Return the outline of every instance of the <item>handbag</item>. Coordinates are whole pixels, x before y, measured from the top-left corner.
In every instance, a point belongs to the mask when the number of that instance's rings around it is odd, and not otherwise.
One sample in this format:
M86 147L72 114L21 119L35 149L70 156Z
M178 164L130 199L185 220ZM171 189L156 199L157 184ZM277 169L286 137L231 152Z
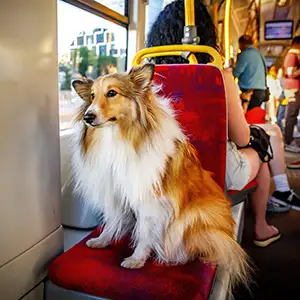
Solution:
M257 152L262 162L269 162L272 158L273 160L273 150L270 141L270 137L263 128L260 127L255 125L249 125L250 129L250 139L249 143L245 148L251 147L252 148Z

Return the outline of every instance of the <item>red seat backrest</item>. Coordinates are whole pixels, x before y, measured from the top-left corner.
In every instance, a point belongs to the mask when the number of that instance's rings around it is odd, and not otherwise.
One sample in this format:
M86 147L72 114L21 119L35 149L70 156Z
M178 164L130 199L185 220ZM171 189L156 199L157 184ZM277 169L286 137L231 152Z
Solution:
M164 96L171 98L174 106L178 113L177 118L188 135L192 143L198 151L201 163L205 169L213 172L215 180L224 189L225 177L226 157L227 119L227 112L225 92L222 74L219 69L213 66L205 65L158 65L156 68L155 82L163 85L162 92Z

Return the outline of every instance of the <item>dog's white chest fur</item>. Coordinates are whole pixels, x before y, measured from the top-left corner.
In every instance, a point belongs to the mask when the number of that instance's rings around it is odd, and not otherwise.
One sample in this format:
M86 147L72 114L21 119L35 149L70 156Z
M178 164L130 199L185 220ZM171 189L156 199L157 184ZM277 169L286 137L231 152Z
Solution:
M95 142L92 148L84 155L80 154L80 149L75 153L74 166L80 190L85 193L87 198L92 201L95 207L101 210L114 198L118 198L118 203L127 206L134 210L142 203L147 203L153 200L153 187L161 187L161 175L164 174L166 162L169 156L175 152L174 139L182 132L176 126L165 124L167 130L163 130L164 135L160 134L155 135L151 142L146 142L138 153L129 142L119 136L118 127L108 127L96 130L93 138Z

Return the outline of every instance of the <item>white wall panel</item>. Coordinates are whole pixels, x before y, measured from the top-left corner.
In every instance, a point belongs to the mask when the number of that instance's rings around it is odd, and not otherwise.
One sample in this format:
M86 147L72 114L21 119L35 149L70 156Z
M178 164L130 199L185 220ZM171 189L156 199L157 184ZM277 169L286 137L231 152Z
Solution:
M60 180L59 139L57 66L56 23L56 0L2 0L0 6L0 99L1 106L0 113L0 239L0 267L5 265L42 240L60 226Z

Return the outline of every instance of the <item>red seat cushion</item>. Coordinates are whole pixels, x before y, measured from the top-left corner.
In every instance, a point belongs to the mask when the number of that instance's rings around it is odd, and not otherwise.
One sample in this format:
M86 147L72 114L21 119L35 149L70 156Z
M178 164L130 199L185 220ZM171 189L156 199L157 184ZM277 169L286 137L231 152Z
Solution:
M63 288L82 292L98 296L116 300L133 299L163 299L167 300L186 299L196 299L198 300L207 299L211 288L216 266L195 261L184 266L168 267L157 265L152 262L148 262L143 268L136 270L128 270L119 266L124 258L133 254L126 241L121 242L105 249L90 249L85 244L86 240L99 234L100 229L96 229L91 235L60 256L50 265L49 272L49 278L55 284Z
M207 299L211 288L215 272L215 266L198 261L182 266L173 267L159 266L150 262L143 268L139 270L127 270L120 267L121 260L130 255L133 251L128 247L128 243L124 241L106 249L93 250L86 247L83 241L56 259L50 266L49 275L52 282L62 287L112 299L199 299ZM191 141L197 149L204 168L214 173L215 179L222 188L224 187L226 158L226 140L227 132L225 95L222 75L219 69L211 66L201 65L164 65L156 67L155 81L163 86L162 94L173 99L173 105L178 111L178 120L189 135ZM91 236L96 236L98 231L94 231Z

